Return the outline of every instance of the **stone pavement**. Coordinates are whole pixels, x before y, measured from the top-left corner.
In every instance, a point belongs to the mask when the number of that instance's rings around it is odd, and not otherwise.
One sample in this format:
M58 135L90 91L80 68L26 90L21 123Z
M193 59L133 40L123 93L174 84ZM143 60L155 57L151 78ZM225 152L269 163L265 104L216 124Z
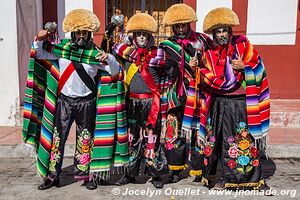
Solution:
M154 200L168 199L181 200L190 200L201 199L217 200L222 198L222 200L243 199L278 199L282 200L293 199L300 199L300 172L299 167L300 163L300 159L278 159L263 161L264 178L270 179L267 182L276 194L272 197L267 197L241 190L237 192L230 190L226 190L218 193L214 190L210 190L199 183L192 182L193 178L186 175L180 182L173 184L165 184L164 188L160 190L156 190L149 181L149 177L139 177L136 183L123 186L116 186L112 184L121 176L112 176L109 186L99 186L96 190L90 191L85 188L81 182L74 182L72 175L72 158L64 158L63 171L61 175L61 186L51 188L45 191L41 191L37 190L37 186L41 183L41 179L36 176L36 167L33 158L2 158L0 164L0 199L7 200L82 200L104 200L108 199L125 200L136 200L140 199L145 200L149 199ZM169 176L163 177L165 183Z
M193 178L186 175L184 179L175 184L166 184L162 190L155 190L147 177L140 177L137 184L130 184L126 186L118 187L114 186L113 182L121 176L113 176L110 186L99 186L97 190L91 191L86 190L81 182L75 182L72 177L72 158L65 158L63 172L61 178L61 187L57 188L52 188L46 191L41 191L37 190L37 186L41 183L41 179L36 176L36 168L34 156L30 151L21 144L21 127L0 127L0 199L34 199L62 199L66 200L71 199L125 199L208 199L212 200L221 198L225 200L238 198L249 199L300 199L300 172L299 168L300 162L300 100L272 100L271 105L271 129L270 129L267 153L271 159L263 161L264 177L268 179L268 185L274 189L277 194L273 197L267 197L250 194L246 192L235 193L233 190L231 193L212 193L213 190L209 190L198 183L192 182ZM72 156L74 151L75 131L75 127L73 126L68 139L65 156ZM165 183L168 177L166 175L164 179Z
M271 128L269 133L269 137L267 151L268 156L272 158L300 158L300 100L296 99L287 99L285 100L271 100ZM33 156L22 146L21 135L21 127L0 127L0 157L14 157ZM74 151L75 133L75 124L73 124L67 143L66 151L65 156L72 156Z

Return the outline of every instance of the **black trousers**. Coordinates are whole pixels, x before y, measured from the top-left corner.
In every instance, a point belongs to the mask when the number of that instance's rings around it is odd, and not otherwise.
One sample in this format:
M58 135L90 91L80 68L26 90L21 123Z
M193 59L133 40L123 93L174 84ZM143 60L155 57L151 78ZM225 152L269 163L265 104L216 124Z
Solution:
M91 156L90 152L92 144L92 134L94 130L95 126L96 108L95 98L92 94L85 97L71 98L61 94L58 98L56 106L55 121L55 129L53 139L53 143L51 151L50 165L49 170L49 177L52 179L58 178L61 172L63 160L65 144L67 140L72 123L75 121L76 125L76 145L74 159L74 172L75 178L81 179L82 178L88 178L89 164Z
M152 138L146 131L146 123L151 108L152 102L151 98L140 99L134 98L128 98L126 103L127 109L127 114L129 133L129 164L128 171L127 175L131 177L135 177L142 174L146 174L152 177L156 177L168 173L168 167L167 160L165 156L164 152L160 144L160 120L157 121L156 126L153 130L153 134Z
M184 106L178 106L178 107L171 109L168 111L167 120L167 130L165 138L166 141L165 146L165 151L170 169L174 171L181 170L185 169L185 165L188 161L187 162L186 141L186 136L181 132L182 120L183 120Z
M245 186L254 187L258 186L261 180L262 168L260 162L260 154L258 150L259 148L255 143L255 141L248 129L246 110L246 101L244 95L238 96L227 96L213 96L209 110L208 118L206 127L207 135L207 142L204 149L205 158L203 164L203 176L209 183L210 179L210 175L215 174L216 172L218 162L220 162L220 173L225 182L226 187L234 187Z

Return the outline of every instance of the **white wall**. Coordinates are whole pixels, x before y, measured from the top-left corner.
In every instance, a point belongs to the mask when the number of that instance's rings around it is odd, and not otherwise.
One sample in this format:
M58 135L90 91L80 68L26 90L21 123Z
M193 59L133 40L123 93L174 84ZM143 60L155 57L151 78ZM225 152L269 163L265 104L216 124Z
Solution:
M248 9L247 32L247 36L253 44L257 44L266 45L264 44L273 45L295 45L296 33L297 8L298 0L248 0Z
M38 26L38 30L40 30L44 28L43 25L43 4L42 0L33 0L35 1L36 9L37 9L36 12L36 18Z
M2 17L0 19L0 25L1 29L0 34L0 52L0 92L1 96L0 99L0 126L9 126L20 125L17 121L19 113L19 86L18 65L17 42L17 34L16 11L16 0L0 0L0 12Z
M231 9L232 9L232 0L197 0L196 3L196 12L198 20L196 23L196 31L199 32L203 32L203 22L205 17L208 13L211 10L218 7L227 7Z
M59 37L60 39L64 39L65 37L65 35L62 29L62 22L65 16L65 1L63 0L58 0L57 3L57 15L58 31Z
M83 0L85 1L79 0L65 0L64 3L64 4L60 2L58 4L58 22L61 23L62 23L63 19L71 10L76 9L87 9L91 11L93 11L93 0ZM70 33L68 33L64 35L66 38L70 38ZM64 14L63 12L63 8L61 7L64 7ZM63 35L62 33L61 35ZM63 0L62 1L63 3Z

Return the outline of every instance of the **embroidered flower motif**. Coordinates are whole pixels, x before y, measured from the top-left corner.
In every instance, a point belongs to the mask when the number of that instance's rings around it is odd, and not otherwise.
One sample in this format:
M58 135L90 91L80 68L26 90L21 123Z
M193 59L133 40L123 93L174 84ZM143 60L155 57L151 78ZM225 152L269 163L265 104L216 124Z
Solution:
M208 137L209 136L212 135L213 131L212 130L208 130L207 128L206 132Z
M56 147L55 143L52 143L51 149L53 152L56 148Z
M91 139L91 133L86 129L84 129L78 136L77 144L76 149L76 156L77 162L76 166L78 170L85 172L87 171L89 167L88 168L91 158L90 150L92 145L93 145Z
M236 162L234 160L231 160L228 162L228 166L232 169L236 167Z
M206 146L204 150L204 153L207 157L211 155L212 151L211 147L210 146Z
M236 158L238 155L238 149L237 149L234 147L230 147L228 151L229 156L232 158Z
M208 118L207 120L207 124L210 124L211 122L211 118Z
M207 121L206 125L205 129L206 127L206 132L207 136L208 136L212 135L213 131L212 130L212 126L210 125L211 121L210 117Z
M89 146L85 145L83 145L82 148L81 148L83 153L85 153L89 152L90 149Z
M132 162L134 159L134 157L130 156L129 158L129 162Z
M85 140L84 139L82 143L84 144L82 145L88 145L89 141L90 140L86 139Z
M241 140L239 143L239 148L242 150L244 150L248 148L250 144L249 141L244 139L245 140Z
M236 168L236 171L243 174L244 175L251 173L252 173L253 166L258 165L259 160L255 161L253 159L258 156L258 150L254 147L253 140L250 134L248 129L246 127L246 123L244 122L240 122L236 128L237 133L234 137L234 139L232 138L228 138L229 148L228 153L231 158L234 158L234 160L228 162L228 166L232 169L232 168ZM232 161L234 161L236 165L234 165Z
M89 163L90 161L90 154L82 154L80 157L80 164L85 165Z
M234 142L234 137L230 136L229 138L228 136L228 143L230 143L230 144Z
M256 158L258 154L258 150L253 146L250 148L250 152L253 158Z
M248 134L246 130L244 130L241 134L242 137L245 138L249 135Z
M244 122L239 122L239 126L241 129L246 127L246 123Z
M197 146L196 146L194 150L198 155L202 155L204 153L202 149L203 148L201 148ZM191 153L192 152L189 152L189 156Z
M255 161L254 159L252 164L255 168L256 167L259 165L259 160L257 158Z
M60 143L59 132L58 134L57 129L55 126L54 128L52 142L50 156L49 171L54 172L55 172L57 162L59 161L61 154L60 150L58 148Z
M249 151L248 149L245 150L240 152L241 156L242 155L248 156L250 152ZM251 158L251 155L250 156Z
M89 140L90 138L91 137L87 134L82 137L86 140Z
M217 140L216 139L215 136L211 136L209 139L210 142L213 143Z
M238 159L239 164L243 165L247 165L248 164L250 160L249 157L245 156L240 156Z
M50 161L54 160L55 158L55 154L52 152L51 151L50 157Z
M132 149L130 149L129 153L130 151L129 158L129 162L130 164L135 161L135 157L136 158L138 153L137 152L133 147Z
M203 163L206 167L208 164L208 160L205 158L203 162Z
M162 163L164 162L159 159L160 155L160 151L156 151L155 153L154 151L154 156L150 157L145 157L145 162L146 166L151 167L149 166L153 166L155 168L160 168L161 170L162 165L165 165Z
M148 160L147 163L149 166L152 166L153 164L152 160Z

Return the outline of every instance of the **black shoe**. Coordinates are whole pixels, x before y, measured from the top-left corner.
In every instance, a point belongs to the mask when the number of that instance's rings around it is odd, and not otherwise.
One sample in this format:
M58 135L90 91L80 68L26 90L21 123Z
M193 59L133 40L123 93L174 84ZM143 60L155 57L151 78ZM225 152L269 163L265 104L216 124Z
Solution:
M152 179L152 183L155 188L163 188L164 184L161 178L162 177L153 177Z
M226 189L225 185L225 181L222 177L214 186L213 189L216 190L225 190Z
M56 187L60 185L60 181L59 179L55 179L52 181L49 179L47 179L44 183L38 186L38 190L45 190L50 188L54 186L56 186Z
M179 182L180 178L180 172L178 171L172 171L172 173L170 177L169 178L169 183L175 183Z
M192 181L195 182L201 182L202 178L202 176L196 176L194 180Z
M106 180L100 179L99 181L99 185L107 186L109 184L108 180Z
M97 182L93 180L86 183L86 188L89 190L93 190L97 188Z
M124 176L114 184L118 186L125 185L130 183L134 183L135 182L135 178L130 177L126 175Z

